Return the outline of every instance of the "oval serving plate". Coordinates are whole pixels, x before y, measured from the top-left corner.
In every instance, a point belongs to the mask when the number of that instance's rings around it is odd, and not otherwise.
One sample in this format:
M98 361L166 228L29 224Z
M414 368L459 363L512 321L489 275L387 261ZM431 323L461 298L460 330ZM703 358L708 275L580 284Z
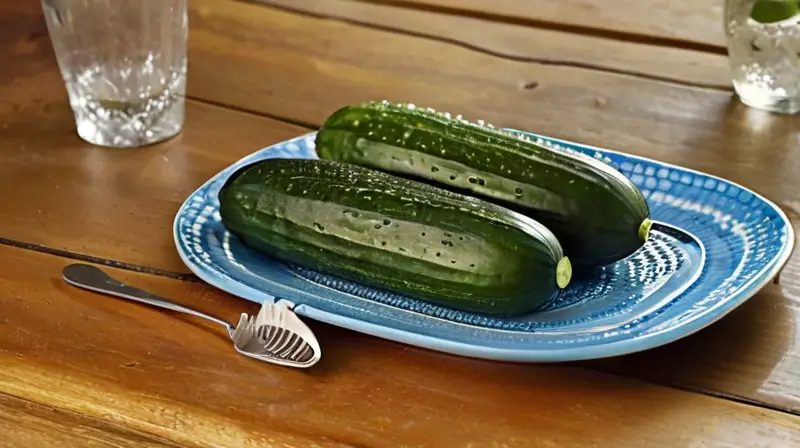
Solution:
M177 213L174 223L174 239L179 255L193 273L215 287L254 302L286 300L293 304L294 313L368 334L426 348L466 356L509 361L534 362L568 361L612 356L644 350L674 341L713 323L754 294L777 274L793 251L794 233L784 213L775 205L750 190L716 177L639 157L509 129L560 150L577 151L603 160L624 173L641 189L651 209L651 217L655 222L647 243L632 256L602 268L592 278L575 280L559 298L531 315L502 319L454 310L346 281L296 266L287 265L247 248L220 223L218 193L230 174L242 165L266 158L316 158L313 133L282 142L253 153L214 176L188 198Z

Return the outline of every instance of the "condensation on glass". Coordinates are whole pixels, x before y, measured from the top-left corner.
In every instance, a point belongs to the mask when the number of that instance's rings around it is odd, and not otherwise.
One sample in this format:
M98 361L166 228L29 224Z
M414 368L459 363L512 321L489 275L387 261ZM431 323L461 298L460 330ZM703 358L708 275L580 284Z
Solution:
M107 0L41 0L49 33L75 118L78 133L84 140L97 145L112 147L136 147L152 144L175 136L182 128L184 123L188 24L186 0L143 0L129 1Z
M733 85L741 101L749 106L775 112L792 114L800 112L800 16L797 12L798 0L725 0L724 23L727 39L729 60Z

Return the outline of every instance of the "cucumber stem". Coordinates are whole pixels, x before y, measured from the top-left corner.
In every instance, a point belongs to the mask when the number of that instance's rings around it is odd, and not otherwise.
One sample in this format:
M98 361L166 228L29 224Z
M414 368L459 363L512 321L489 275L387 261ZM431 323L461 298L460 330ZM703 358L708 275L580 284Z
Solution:
M572 268L571 263L566 256L559 260L556 269L556 281L559 288L564 289L569 283L571 279L572 273Z
M653 223L649 218L645 218L641 224L638 231L639 238L643 241L647 241L651 227Z

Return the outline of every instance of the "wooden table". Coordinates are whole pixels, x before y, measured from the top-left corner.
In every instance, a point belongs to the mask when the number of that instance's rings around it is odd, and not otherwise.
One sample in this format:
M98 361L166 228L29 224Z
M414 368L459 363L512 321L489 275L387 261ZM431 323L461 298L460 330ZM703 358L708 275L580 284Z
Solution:
M256 3L227 0L190 0L189 100L185 130L178 137L153 147L115 151L89 145L78 139L37 0L0 2L0 381L0 447L166 446L287 447L626 447L800 447L800 255L789 260L778 285L770 285L723 320L692 336L648 352L598 361L547 365L519 365L453 357L311 322L324 346L325 359L309 372L262 364L237 355L218 327L72 288L59 279L62 267L78 259L107 266L118 278L232 320L255 306L203 284L180 262L172 242L171 221L186 196L215 172L250 152L317 127L339 105L369 99L412 101L494 123L681 164L744 184L779 204L797 225L800 206L800 118L771 115L744 107L735 99L729 82L721 24L722 0L279 0Z

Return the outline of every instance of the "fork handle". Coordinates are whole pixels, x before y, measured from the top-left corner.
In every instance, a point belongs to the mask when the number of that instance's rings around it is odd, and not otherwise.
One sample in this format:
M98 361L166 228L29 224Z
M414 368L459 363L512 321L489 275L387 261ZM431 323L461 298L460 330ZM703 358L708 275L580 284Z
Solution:
M225 327L231 335L234 330L229 323L212 316L183 306L145 291L123 283L113 278L103 271L92 265L78 263L68 265L64 268L62 274L65 281L73 286L146 304L153 306L184 313L209 320Z

